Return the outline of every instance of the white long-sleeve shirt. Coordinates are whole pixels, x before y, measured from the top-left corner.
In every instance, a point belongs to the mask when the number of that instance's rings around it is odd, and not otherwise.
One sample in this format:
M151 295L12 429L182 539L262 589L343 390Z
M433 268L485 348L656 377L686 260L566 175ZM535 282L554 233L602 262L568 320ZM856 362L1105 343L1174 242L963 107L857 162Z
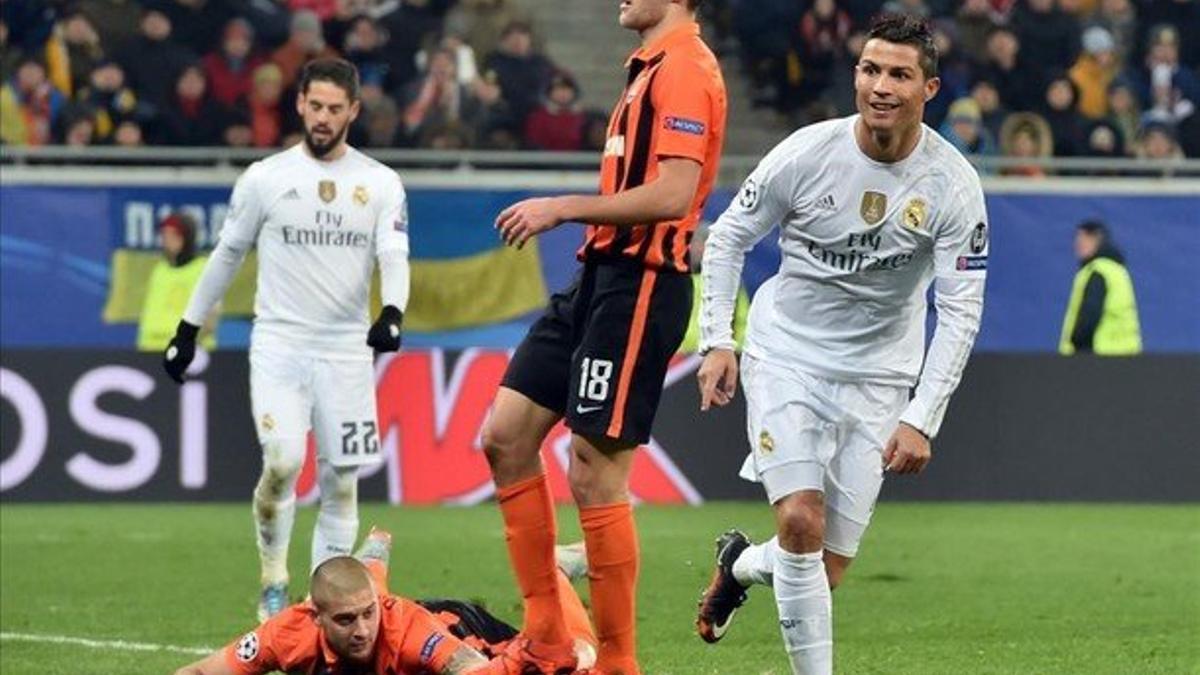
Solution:
M854 136L857 115L807 126L783 141L761 161L720 219L711 228L702 265L704 286L701 311L701 349L733 348L732 316L745 253L778 225L782 258L780 269L755 295L748 322L745 351L756 358L831 379L916 386L915 394L901 419L931 436L938 432L949 398L960 380L981 320L988 253L988 226L983 194L977 173L957 150L927 126L912 154L896 163L880 163L864 155ZM933 280L938 320L927 354L925 350L926 294Z
M335 359L370 359L371 351L365 342L369 323L369 291L375 261L380 264L383 301L404 311L409 290L408 255L409 248L406 194L397 173L351 147L335 161L314 160L300 144L250 165L236 183L219 241L183 316L187 322L199 325L210 308L223 296L250 247L258 246L258 271L252 346Z

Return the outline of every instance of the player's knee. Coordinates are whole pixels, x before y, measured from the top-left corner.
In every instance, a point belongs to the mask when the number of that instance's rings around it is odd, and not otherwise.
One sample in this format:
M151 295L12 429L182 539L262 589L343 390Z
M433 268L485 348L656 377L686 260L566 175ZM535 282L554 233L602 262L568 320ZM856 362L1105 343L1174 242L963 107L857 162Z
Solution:
M793 496L780 501L776 506L778 535L781 547L795 553L804 553L817 551L822 549L825 527L824 510L822 506Z
M629 500L625 482L619 473L594 450L573 446L570 465L568 469L568 480L574 499L579 506L588 506L617 503Z
M322 504L330 503L338 505L355 505L357 500L358 470L356 466L345 468L332 468L332 477L322 487Z
M489 419L484 426L481 437L485 455L494 473L501 476L507 473L518 472L530 462L528 446L532 444L535 450L532 454L535 462L537 456L536 452L537 442L526 439L517 426Z
M274 439L263 445L263 472L259 487L261 492L273 499L282 498L298 476L303 466L305 451L305 439Z

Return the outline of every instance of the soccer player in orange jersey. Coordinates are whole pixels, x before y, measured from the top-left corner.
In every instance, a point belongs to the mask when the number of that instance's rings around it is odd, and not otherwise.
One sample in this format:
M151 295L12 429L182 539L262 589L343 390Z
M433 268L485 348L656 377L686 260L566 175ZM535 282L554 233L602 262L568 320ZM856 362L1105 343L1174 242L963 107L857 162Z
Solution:
M387 593L387 558L391 535L374 529L357 557L341 556L324 561L313 574L310 600L290 606L234 642L195 663L180 669L175 675L256 675L280 670L309 675L519 675L545 666L527 654L527 642L515 629L474 604L450 600L413 601ZM594 658L596 642L585 609L562 571L557 574L571 633L582 661Z
M531 237L571 220L587 224L586 240L578 255L583 264L575 284L553 297L545 314L534 324L512 358L482 435L495 480L511 559L525 602L525 627L536 652L557 661L547 673L571 672L570 642L561 615L554 570L555 516L539 449L552 427L563 418L572 432L569 477L587 547L593 616L600 641L597 671L606 675L637 675L635 604L639 552L628 487L635 449L648 440L668 365L686 331L693 299L688 247L716 177L726 119L726 93L717 60L701 39L695 13L701 0L626 0L620 3L620 25L639 34L642 44L627 60L627 85L611 115L601 169L599 195L574 195L522 201L501 212L495 224L507 244L521 246Z

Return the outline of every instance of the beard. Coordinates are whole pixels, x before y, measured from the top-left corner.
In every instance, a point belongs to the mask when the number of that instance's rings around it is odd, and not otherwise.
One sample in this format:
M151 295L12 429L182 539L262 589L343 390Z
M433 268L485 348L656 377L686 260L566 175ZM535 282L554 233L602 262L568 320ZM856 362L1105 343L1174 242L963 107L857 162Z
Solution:
M319 159L324 157L340 144L345 138L349 125L348 123L337 131L332 133L328 141L324 143L320 143L314 138L312 129L305 128L304 133L304 142L307 148L313 157Z

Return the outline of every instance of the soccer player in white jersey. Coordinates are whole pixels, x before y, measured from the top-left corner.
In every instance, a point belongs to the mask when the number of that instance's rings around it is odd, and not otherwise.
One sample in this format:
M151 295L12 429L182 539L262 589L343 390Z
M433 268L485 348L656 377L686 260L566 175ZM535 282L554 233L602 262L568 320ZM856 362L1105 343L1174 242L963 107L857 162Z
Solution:
M926 23L913 17L884 17L872 27L855 69L857 115L811 125L792 134L762 160L711 232L703 262L701 409L730 402L738 375L731 325L744 254L778 224L782 257L780 271L759 289L751 306L742 365L751 451L741 475L762 483L776 515L777 537L755 546L735 530L719 538L717 569L701 603L696 627L706 641L720 640L751 584L773 585L785 648L795 674L832 673L832 592L857 552L886 472L919 473L931 458L930 447L972 347L981 317L988 250L987 219L979 177L963 156L921 121L926 103L938 93L937 52ZM925 352L926 293L932 282L936 292L937 325L931 344Z
M258 268L255 319L250 351L252 409L263 454L263 472L252 497L263 588L259 606L260 618L279 613L287 604L287 555L295 509L294 488L305 458L307 432L313 430L317 448L320 505L313 538L312 568L331 557L349 554L357 533L357 473L360 466L380 460L372 352L399 350L403 313L410 293L406 196L398 174L346 144L346 132L360 111L358 73L348 61L322 58L306 65L300 82L296 104L304 125L304 142L252 164L235 184L228 214L215 249L163 358L166 372L180 383L194 354L196 330L212 306L224 295L251 246L258 246ZM370 285L376 260L380 271L383 310L368 330Z

